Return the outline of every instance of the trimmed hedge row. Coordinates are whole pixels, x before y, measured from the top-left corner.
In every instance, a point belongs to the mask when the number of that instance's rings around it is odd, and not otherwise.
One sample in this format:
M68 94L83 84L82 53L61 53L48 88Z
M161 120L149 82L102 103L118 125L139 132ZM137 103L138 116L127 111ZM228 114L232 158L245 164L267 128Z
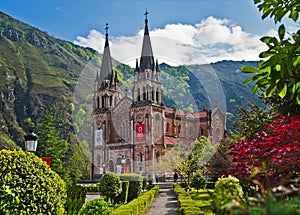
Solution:
M122 203L120 204L124 203L127 203L128 196L129 186L129 181L119 181L121 182L121 186L122 190L120 194L115 198L115 203L119 204Z
M177 199L178 206L179 212L182 215L205 215L205 212L203 212L196 206L195 202L185 191L178 183L174 183L174 192Z
M140 194L142 190L143 184L143 177L140 175L136 173L127 173L119 175L120 179L120 180L125 181L129 181L129 186L128 197L127 201L129 202L138 197Z
M157 195L159 191L159 186L154 186L152 189L144 193L143 193L137 198L125 205L123 205L116 209L110 214L112 215L137 215L144 214L148 207L150 206L154 199Z

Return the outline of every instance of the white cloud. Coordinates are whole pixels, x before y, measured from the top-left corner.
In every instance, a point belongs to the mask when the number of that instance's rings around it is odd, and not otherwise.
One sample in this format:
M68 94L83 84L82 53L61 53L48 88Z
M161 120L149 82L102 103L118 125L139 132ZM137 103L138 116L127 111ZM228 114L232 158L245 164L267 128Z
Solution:
M214 62L224 60L258 60L259 53L267 47L258 39L262 36L248 33L243 30L242 27L237 25L230 20L226 19L218 19L211 16L194 25L180 24L169 24L161 29L153 29L150 33L154 57L159 59L159 63L164 62L174 65L187 64L198 64ZM142 45L143 33L143 29L131 37L109 37L111 53L112 57L121 62L135 66L135 59L140 57ZM96 30L91 30L87 37L78 36L74 42L76 44L93 48L102 53L104 46L104 40L105 36Z

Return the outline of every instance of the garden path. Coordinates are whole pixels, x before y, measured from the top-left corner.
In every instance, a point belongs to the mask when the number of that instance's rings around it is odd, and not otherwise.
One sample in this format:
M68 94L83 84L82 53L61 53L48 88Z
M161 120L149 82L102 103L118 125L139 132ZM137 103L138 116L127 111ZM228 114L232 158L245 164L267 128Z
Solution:
M160 190L158 195L153 202L146 212L145 215L179 215L178 209L177 206L177 200L174 194L173 183L169 182L162 182L157 184L155 184L160 186Z

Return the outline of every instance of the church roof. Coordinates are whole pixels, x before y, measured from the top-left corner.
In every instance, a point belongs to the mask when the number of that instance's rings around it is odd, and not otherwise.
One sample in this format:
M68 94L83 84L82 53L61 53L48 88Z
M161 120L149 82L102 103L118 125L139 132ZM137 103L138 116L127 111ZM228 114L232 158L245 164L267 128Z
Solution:
M191 139L181 138L166 136L164 138L164 143L167 145L175 145L179 143L180 143L187 146L188 145L190 145L194 140Z
M149 14L146 10L145 15L146 17L145 22L145 26L143 42L141 57L140 62L140 67L139 72L144 72L146 68L147 69L152 69L150 70L154 71L155 64L152 49L151 42L149 34L148 25L148 20L147 15Z
M185 116L189 118L197 119L200 118L204 118L208 116L207 113L207 111L197 112L191 113L187 113L183 111L170 108L165 108L165 113L174 114L174 113L178 116Z

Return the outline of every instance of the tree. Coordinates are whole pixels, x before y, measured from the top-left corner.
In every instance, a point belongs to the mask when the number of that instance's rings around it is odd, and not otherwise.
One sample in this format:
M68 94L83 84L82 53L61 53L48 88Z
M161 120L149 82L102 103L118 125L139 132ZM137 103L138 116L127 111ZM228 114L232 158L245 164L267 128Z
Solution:
M191 144L187 149L187 155L184 160L184 161L179 164L178 169L183 174L187 175L188 179L188 186L190 182L191 173L196 172L198 170L199 170L203 171L206 166L208 165L210 160L213 156L216 150L216 147L212 145L212 144L206 137L202 137L191 143Z
M288 117L290 116L277 116L272 119L272 122L264 127L264 132L257 134L255 138L250 140L241 140L233 144L231 150L230 154L232 157L233 166L229 172L245 182L249 182L249 179L255 179L261 182L265 188L281 185L286 185L290 183L292 179L296 179L300 177L299 157L300 145L300 117L296 116Z
M98 184L99 191L101 195L105 196L106 199L112 202L113 205L114 203L114 198L120 194L121 192L121 184L120 179L118 175L112 172L108 172L101 178Z
M37 129L37 133L39 137L37 151L37 155L41 156L39 157L45 156L49 156L51 157L53 161L51 167L54 171L55 171L66 181L70 180L69 179L67 172L64 167L64 163L63 162L65 158L68 151L69 144L66 140L59 138L59 132L56 128L56 125L54 120L54 116L47 110L46 110L41 121L38 125Z
M258 133L262 132L265 125L271 122L271 110L268 108L260 108L256 105L252 104L248 104L246 108L248 109L246 109L238 105L237 107L239 111L237 114L237 121L234 122L234 129L235 127L234 133L240 137L244 138L245 139L252 139Z
M87 141L83 141L79 144L76 143L70 144L70 148L69 153L71 154L69 158L65 163L65 165L67 168L71 179L74 181L84 178L88 178L90 171L90 162L89 157L90 159L90 153Z
M287 36L285 27L282 23L278 29L278 38L274 37L266 36L260 39L268 46L268 50L260 53L260 56L263 60L258 61L258 69L253 67L247 66L242 67L243 72L248 73L253 73L253 76L244 81L244 85L254 81L252 92L255 93L259 91L262 91L265 98L272 98L268 100L271 105L279 111L286 111L279 114L299 114L300 96L300 29L296 33L290 34L293 36ZM295 0L282 0L278 1L270 0L254 0L254 3L257 4L259 9L263 14L262 18L264 19L269 16L274 18L275 22L280 22L285 15L289 14L289 18L296 22L299 18L300 6L300 2ZM298 108L279 108L287 105Z
M197 139L189 145L185 145L181 143L176 144L173 148L165 153L160 162L152 167L151 168L152 171L169 171L178 172L181 177L184 181L186 175L188 179L186 181L189 185L190 179L192 173L198 170L203 170L205 166L207 166L209 161L213 155L216 150L215 146L213 146L211 142L205 137L200 137L202 138Z
M211 178L211 180L215 180L220 176L224 175L228 170L231 166L232 164L230 156L228 154L231 143L226 139L221 142L216 148L216 151L210 160L208 166L205 168L204 173L207 176Z
M190 186L195 188L197 191L197 193L199 189L201 189L205 188L207 183L206 179L201 175L203 174L198 173L192 178Z

